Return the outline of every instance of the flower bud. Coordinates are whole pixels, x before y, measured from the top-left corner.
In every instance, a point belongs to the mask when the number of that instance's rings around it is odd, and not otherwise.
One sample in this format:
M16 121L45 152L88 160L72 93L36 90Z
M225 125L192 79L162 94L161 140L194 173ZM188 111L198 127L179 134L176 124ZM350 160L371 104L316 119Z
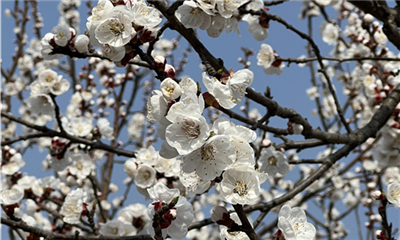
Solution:
M364 15L363 20L366 21L364 22L368 24L372 23L372 22L374 18L371 14L368 13Z
M82 34L80 34L75 38L74 45L76 50L80 53L84 53L88 51L89 39L86 35Z
M165 67L167 61L166 61L165 57L161 56L156 56L154 59L154 64L157 70L161 72L162 71L164 71Z
M381 200L380 199L382 195L382 192L378 190L374 191L371 193L371 195L372 197L377 200Z
M175 70L173 66L169 64L166 64L165 66L164 73L166 78L169 78L167 77L174 79L175 77Z
M211 218L212 221L220 225L223 225L228 227L229 228L232 226L233 222L233 221L230 217L230 215L228 211L225 207L221 206L217 206L213 208Z
M124 165L124 170L127 174L129 177L134 178L136 176L137 170L137 166L135 162L131 160L127 160Z
M301 134L304 128L301 124L293 123L292 127L293 129L293 133L296 134Z

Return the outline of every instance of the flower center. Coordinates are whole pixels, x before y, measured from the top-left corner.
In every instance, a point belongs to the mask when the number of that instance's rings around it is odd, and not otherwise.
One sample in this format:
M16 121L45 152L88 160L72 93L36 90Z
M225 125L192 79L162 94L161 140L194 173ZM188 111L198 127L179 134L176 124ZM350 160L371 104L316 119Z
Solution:
M150 171L144 171L140 173L140 176L144 179L146 180L150 178L151 176L151 175Z
M109 29L112 33L114 36L118 36L122 35L123 31L125 30L125 26L120 22L116 19L111 19L109 24L107 25Z
M272 156L268 158L268 164L274 166L278 165L277 164L277 158L274 156Z
M185 131L186 135L189 139L193 139L197 138L200 134L200 125L197 124L194 120L188 119L184 119L182 129Z
M118 231L118 227L112 227L109 229L109 233L114 234L112 235L117 235Z
M76 130L79 132L83 132L84 131L84 127L83 126L79 124L79 125L76 126Z
M400 188L397 188L393 190L390 192L390 196L391 195L393 199L400 199Z
M214 153L216 153L216 147L214 145L211 145L203 147L201 149L201 156L204 161L215 160Z
M248 194L248 192L249 188L245 185L243 180L239 180L241 181L236 181L236 185L234 189L233 188L233 193L235 193L239 195L239 196L243 196Z
M77 169L80 171L83 170L84 166L83 166L82 162L78 162L80 163L77 163L76 168Z
M299 233L299 229L304 227L304 223L295 223L293 227L295 231L295 234L298 235Z
M49 83L53 81L53 80L52 76L48 75L48 77L47 75L45 79L47 83L48 81Z

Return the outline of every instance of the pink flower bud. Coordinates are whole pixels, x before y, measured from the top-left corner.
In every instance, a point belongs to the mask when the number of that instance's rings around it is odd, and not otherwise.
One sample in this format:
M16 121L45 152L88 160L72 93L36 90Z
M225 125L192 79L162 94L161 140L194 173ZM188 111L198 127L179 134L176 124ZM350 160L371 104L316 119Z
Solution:
M233 221L230 217L230 215L228 211L225 207L221 206L217 206L213 208L211 218L212 221L220 225L223 225L228 227L228 228L232 226L233 222Z
M375 191L373 191L372 194L371 194L374 199L379 200L380 200L382 193L381 191L377 190Z
M166 61L165 57L161 56L156 56L154 59L154 64L158 71L164 71L165 67L167 61Z
M175 77L175 70L173 66L169 64L166 64L165 66L164 73L166 78L168 78L168 77L172 79L176 78Z
M143 32L140 37L140 41L143 45L143 43L154 41L157 36L157 31L152 31L148 29L144 30L143 31Z

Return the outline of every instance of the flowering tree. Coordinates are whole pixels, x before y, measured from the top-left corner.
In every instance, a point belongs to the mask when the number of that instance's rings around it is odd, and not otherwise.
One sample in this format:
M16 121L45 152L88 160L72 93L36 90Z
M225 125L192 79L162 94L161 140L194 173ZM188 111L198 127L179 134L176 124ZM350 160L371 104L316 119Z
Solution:
M395 54L400 48L400 5L382 0L315 0L298 3L299 9L293 9L307 25L303 30L293 26L287 15L276 14L278 8L291 6L287 0L268 1L254 0L194 0L177 1L151 0L100 0L95 3L76 0L63 0L58 2L59 22L54 24L43 19L40 13L42 1L17 1L3 13L15 22L14 39L17 47L14 56L4 56L1 70L3 88L1 93L2 141L1 188L0 201L3 211L2 224L7 226L9 239L257 239L301 240L359 238L393 240L398 236L398 223L391 213L400 214L400 182L400 54ZM309 68L307 96L316 103L307 108L314 116L307 116L274 100L274 88L259 89L264 79L289 71L300 71L300 67ZM239 69L229 69L223 55L218 58L210 50L209 40L233 31L239 34L242 23L247 21L249 36L260 42L255 46L242 46L243 54L238 61ZM298 49L306 46L303 56L280 56L269 43L268 35L281 34L273 31L272 25L281 26L298 38ZM27 162L41 163L47 176L35 176L33 169L24 167ZM199 75L187 70L190 62L201 65ZM343 223L352 216L358 223L350 226ZM318 39L313 27L317 21L320 27ZM52 31L43 32L43 24L52 25ZM166 38L167 34L174 34L173 40ZM35 150L46 154L42 158Z

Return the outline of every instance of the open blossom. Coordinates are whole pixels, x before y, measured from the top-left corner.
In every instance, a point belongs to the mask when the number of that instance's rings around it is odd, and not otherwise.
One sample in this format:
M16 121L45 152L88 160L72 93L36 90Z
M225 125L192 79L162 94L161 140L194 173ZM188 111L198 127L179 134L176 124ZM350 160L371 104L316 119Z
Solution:
M247 1L244 0L216 0L217 7L218 11L219 14L225 18L230 18L237 9Z
M382 29L380 29L376 31L373 36L375 40L378 44L378 45L383 46L385 46L387 42L387 36L383 33Z
M292 208L288 205L284 205L281 209L279 213L278 220L278 227L284 236L286 240L295 240L312 239L315 237L316 231L315 227L310 223L307 222L307 218L305 213L302 209L298 207Z
M322 40L328 44L331 45L333 45L337 43L339 36L339 28L331 23L326 23L321 26L322 31L321 29Z
M1 168L1 173L5 175L12 175L18 171L25 165L25 161L23 159L21 154L19 153L14 153L14 155L6 162L2 163Z
M121 209L118 213L118 219L124 222L126 222L134 225L134 227L140 232L145 227L147 223L150 223L150 218L147 212L147 208L144 204L138 203L134 203L136 204L131 204Z
M233 204L254 204L259 201L260 191L260 185L265 179L263 176L261 180L259 174L259 173L251 167L247 165L240 165L233 168L228 169L223 173L223 177L222 181L218 184L217 189L222 198L227 202Z
M259 162L261 166L259 171L266 172L269 176L274 177L277 173L284 177L288 172L289 170L289 164L287 160L285 155L281 152L280 151L276 151L274 147L270 145L270 147L262 149L260 159L259 157Z
M18 186L19 187L15 186L13 188L9 189L5 189L0 191L0 204L5 205L11 205L19 202L24 196L24 190Z
M211 184L211 181L207 181L197 175L196 172L188 173L181 171L179 176L180 180L185 187L186 187L186 196L188 197L192 197L197 194L201 194L208 190Z
M58 25L53 28L51 32L54 34L54 40L57 45L63 47L67 45L69 40L71 40L72 34L75 34L75 30L74 30L66 25Z
M62 119L63 126L64 128L69 134L74 135L80 137L84 137L86 136L92 131L93 127L92 120L84 117L74 117L68 122L66 118Z
M199 148L205 143L209 135L209 127L204 117L198 114L194 113L188 113L185 115L178 115L174 118L172 123L166 129L165 137L169 145L173 147L182 155L186 155Z
M64 222L71 224L76 224L80 223L80 219L83 209L84 211L83 205L85 204L87 197L87 193L80 188L74 190L69 193L68 194L61 208L61 209L60 213L64 215L64 219L63 217Z
M165 129L165 140L169 145L177 150L179 154L186 155L199 148L205 143L209 135L209 127L205 118L201 115L204 108L204 101L201 94L199 98L192 91L185 91L181 97L180 101L172 105L166 117L166 118L171 124L167 125ZM161 132L158 131L159 136L163 139Z
M114 134L113 129L110 125L110 122L105 118L99 118L97 121L97 125L102 136L102 138L104 138L108 140L110 140L114 139L113 132Z
M210 26L211 22L211 17L208 13L204 12L202 8L200 8L196 2L192 1L186 1L175 11L175 15L183 25L187 28L194 28L192 29L200 28L204 30L208 28Z
M180 167L181 161L174 157L175 158L172 158L168 159L160 156L155 166L153 167L158 171L156 172L162 173L165 175L163 176L170 177L179 176L180 171Z
M177 239L181 239L185 237L188 231L188 225L193 222L194 217L194 213L192 205L187 201L185 197L180 196L180 191L177 189L170 189L161 183L158 183L151 188L147 190L150 197L154 201L148 207L148 212L151 217L154 217L155 213L160 210L160 208L164 206L171 205L171 201L176 202L162 217L161 221L159 223L162 230L162 235L164 239L168 235L172 238ZM148 233L154 237L154 230L151 226Z
M146 5L143 1L138 1L133 5L132 9L133 21L136 25L142 26L148 28L153 28L157 26L162 20L161 16L159 12L156 8Z
M144 114L140 112L136 112L138 113L133 114L131 118L128 123L128 132L130 139L134 140L136 141L141 139L142 135L142 129L146 122L146 118Z
M168 100L172 100L176 99L181 96L182 92L180 85L177 82L170 78L165 78L161 83L160 88L162 92L165 99Z
M88 154L82 151L77 151L79 152L68 152L68 156L65 156L71 159L72 165L71 165L67 167L69 171L72 175L74 175L79 179L85 179L91 172L91 171L95 169L95 166L92 160Z
M50 96L46 94L36 94L38 95L33 95L29 97L26 101L29 108L32 113L38 115L42 115L53 116L54 114L54 104Z
M210 78L204 71L203 76L203 83L206 87L209 93L213 95L222 107L227 108L225 109L230 109L234 107L239 103L240 103L246 92L246 88L250 86L253 81L254 75L251 71L247 69L243 69L238 71L230 76L225 80L223 81L227 82L224 84L215 78Z
M182 170L187 173L196 172L198 176L206 180L212 180L218 176L236 160L236 151L234 147L229 142L229 137L222 135L216 135L207 140L207 142L200 148L185 156L184 157L182 163Z
M156 170L152 167L146 164L140 164L138 168L134 177L135 184L139 187L142 188L148 188L152 186L157 182L156 175Z
M270 45L264 43L262 44L261 45L261 49L260 49L258 54L257 55L257 65L259 65L265 67L270 67L274 61L275 59L274 51Z
M114 47L107 44L104 44L102 47L102 52L104 56L115 62L120 61L124 58L126 51L124 46Z
M104 20L96 27L95 32L95 36L101 44L108 44L114 47L119 47L123 46L129 42L136 33L136 32L132 26L132 21L133 17L131 12L128 12L125 6L119 5L114 7L105 20Z
M158 152L155 149L151 144L149 147L145 148L140 148L136 155L136 161L140 164L147 164L153 166L158 162L159 156Z
M393 182L387 186L387 191L386 196L387 194L387 200L391 203L395 205L396 207L400 208L400 182Z
M54 71L50 69L46 69L42 71L41 71L38 76L38 82L43 86L50 87L60 80L61 80L62 76L58 76L58 74Z

